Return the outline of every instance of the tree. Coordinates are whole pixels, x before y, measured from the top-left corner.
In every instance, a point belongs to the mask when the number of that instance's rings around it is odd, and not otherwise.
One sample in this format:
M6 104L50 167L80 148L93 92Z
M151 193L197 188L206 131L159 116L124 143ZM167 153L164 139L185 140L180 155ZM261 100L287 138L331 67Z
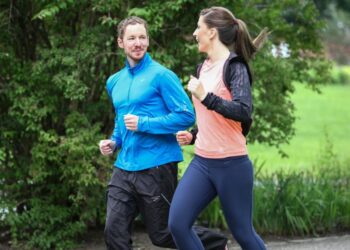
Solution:
M325 41L329 57L339 64L348 65L350 61L349 53L350 51L350 47L349 43L350 39L350 1L345 0L323 1L319 0L315 0L316 5L326 22L326 26L322 31L322 37Z
M314 0L316 6L322 15L329 18L330 17L328 10L329 12L329 6L332 5L336 6L336 8L346 12L350 12L350 2L347 0L331 0L333 1L325 0Z
M84 233L87 227L103 224L104 216L104 189L111 170L112 159L106 159L99 156L97 141L108 136L113 126L113 111L105 91L106 78L123 66L123 57L117 49L115 41L117 23L128 15L138 15L149 21L151 41L150 52L154 58L174 70L186 84L196 65L203 58L198 53L192 35L196 25L199 11L203 8L214 5L225 6L232 10L238 18L245 20L252 34L256 35L266 25L272 32L269 42L253 62L255 111L253 128L248 138L250 142L262 142L276 147L287 142L293 136L294 108L289 96L294 92L293 82L298 81L307 84L314 89L327 78L328 63L323 57L322 46L318 31L323 25L313 2L304 0L230 1L205 1L183 0L169 1L151 0L147 1L97 0L67 0L57 1L39 0L17 1L13 0L0 3L0 24L2 31L0 35L0 115L0 208L4 217L2 230L9 230L13 242L20 245L23 240L29 247L66 249L73 245L75 237ZM273 44L277 45L283 42L289 44L290 58L274 57L270 52Z

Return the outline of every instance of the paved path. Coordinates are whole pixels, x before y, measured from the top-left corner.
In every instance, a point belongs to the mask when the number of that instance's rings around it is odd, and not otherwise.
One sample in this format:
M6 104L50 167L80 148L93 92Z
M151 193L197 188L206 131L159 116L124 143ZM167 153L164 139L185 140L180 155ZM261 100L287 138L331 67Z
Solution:
M350 235L346 235L342 236L338 236L326 237L307 239L297 240L282 241L276 242L267 242L267 248L270 250L350 250ZM232 248L235 249L241 249L239 248Z
M334 236L326 237L291 240L286 239L282 240L271 240L273 241L265 240L265 242L268 250L350 250L350 234L340 236ZM103 232L94 232L87 239L89 240L74 250L106 250L103 240ZM153 246L150 242L146 233L142 231L136 231L133 237L134 245L133 250L168 250L164 248L160 248ZM229 250L240 250L241 248L233 241L231 236L227 234L230 239L229 242ZM0 244L0 250L12 250L5 246Z
M268 250L350 250L350 234L340 236L334 236L326 237L288 240L289 239L279 240L274 240L272 241L266 240L266 245ZM142 231L136 231L133 238L134 246L133 250L168 250L170 249L160 248L156 247L151 244L146 233ZM98 237L99 238L92 239L91 237L91 241L75 250L105 250L105 248L102 240ZM241 248L232 239L231 234L225 233L229 238L229 250L240 250Z

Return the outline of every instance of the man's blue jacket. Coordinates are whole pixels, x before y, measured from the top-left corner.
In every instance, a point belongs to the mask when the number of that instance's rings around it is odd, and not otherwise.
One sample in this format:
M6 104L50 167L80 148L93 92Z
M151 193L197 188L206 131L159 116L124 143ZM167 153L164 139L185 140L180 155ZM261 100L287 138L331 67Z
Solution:
M171 162L177 162L183 160L182 152L176 140L175 133L180 130L184 130L193 125L195 118L193 107L178 78L173 72L153 60L147 52L144 57L136 66L132 67L126 61L126 66L118 72L110 76L107 82L107 91L113 103L116 115L115 120L115 127L111 139L115 141L117 146L120 150L115 163L115 166L128 171L138 171ZM131 131L126 129L123 116L127 114L131 114L139 116L138 127L138 131Z

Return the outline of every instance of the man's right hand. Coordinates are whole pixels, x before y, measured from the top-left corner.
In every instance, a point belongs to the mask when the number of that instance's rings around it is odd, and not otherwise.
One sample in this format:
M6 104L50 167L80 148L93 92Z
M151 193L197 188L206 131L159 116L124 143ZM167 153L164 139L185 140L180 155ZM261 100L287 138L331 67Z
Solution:
M99 143L99 148L102 155L109 155L113 154L114 151L116 147L116 142L112 140L108 139L104 140L101 140Z
M191 143L193 136L190 132L186 131L178 131L176 134L176 138L179 144L179 145L184 146L182 145L187 145Z

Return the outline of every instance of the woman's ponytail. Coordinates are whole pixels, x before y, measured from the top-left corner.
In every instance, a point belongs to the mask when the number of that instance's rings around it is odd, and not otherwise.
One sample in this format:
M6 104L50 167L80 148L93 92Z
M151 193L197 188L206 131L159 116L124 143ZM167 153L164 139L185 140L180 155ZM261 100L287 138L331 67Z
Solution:
M238 26L236 40L234 46L234 50L236 53L244 58L247 63L263 45L265 41L266 41L269 34L268 29L264 28L254 40L252 40L246 25L243 21L239 19L235 19L235 24L236 22Z

